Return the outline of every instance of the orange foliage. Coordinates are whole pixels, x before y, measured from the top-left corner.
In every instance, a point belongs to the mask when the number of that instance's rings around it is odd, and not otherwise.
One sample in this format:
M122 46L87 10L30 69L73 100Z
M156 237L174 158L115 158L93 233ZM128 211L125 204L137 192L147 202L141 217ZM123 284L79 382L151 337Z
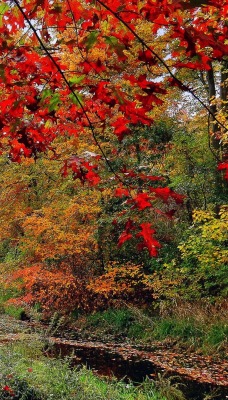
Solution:
M15 272L9 280L8 283L12 288L12 283L25 292L20 298L10 300L9 302L15 304L39 304L44 316L49 316L55 311L63 315L68 313L76 309L81 308L85 309L89 307L88 302L88 296L85 283L82 279L78 278L73 274L72 269L62 264L60 270L54 269L49 270L43 268L42 265L35 265L31 267L21 269Z
M120 265L114 262L109 264L107 268L107 272L89 283L88 288L97 295L102 295L106 301L112 301L112 299L126 300L137 304L138 301L141 305L145 302L149 302L153 300L153 288L148 285L147 279L147 275L143 271L142 266L138 265L132 265L131 263L127 263L124 265Z

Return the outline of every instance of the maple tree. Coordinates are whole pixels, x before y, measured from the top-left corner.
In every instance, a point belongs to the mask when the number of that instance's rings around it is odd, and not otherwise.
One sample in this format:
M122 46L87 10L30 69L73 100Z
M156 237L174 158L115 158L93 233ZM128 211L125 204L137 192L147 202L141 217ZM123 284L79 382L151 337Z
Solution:
M137 137L137 127L141 125L150 126L153 122L153 108L162 106L166 94L174 87L188 93L204 107L210 117L214 142L224 141L226 111L225 98L227 93L226 84L227 74L226 70L228 46L226 42L227 32L226 17L228 12L225 0L212 0L205 4L200 2L182 1L111 1L43 1L9 2L1 1L0 37L1 43L1 63L0 72L1 80L0 99L1 121L1 144L4 149L9 148L9 158L14 162L20 162L25 157L38 158L40 153L47 152L53 159L61 157L61 149L56 149L55 142L57 138L80 137L90 132L99 153L89 160L82 155L74 153L63 161L62 176L72 173L73 178L92 186L99 184L108 178L104 166L112 173L115 181L114 195L124 199L127 205L125 227L119 238L119 246L133 238L137 239L139 249L147 248L151 256L156 256L160 245L154 236L155 232L147 216L148 209L163 213L156 205L158 200L166 204L181 204L184 197L167 187L161 176L154 174L153 165L147 173L128 169L123 164L118 169L114 162L118 155L113 143L107 143L113 134L121 144L129 137ZM212 98L209 104L203 101L194 89L179 78L178 71L185 69L208 73L208 82L212 84L212 65L215 61L221 64L222 78L221 84L222 104L219 111ZM164 33L175 45L175 49L163 48L163 54L159 53L151 40L154 36L159 41ZM220 154L219 171L226 171L227 167L223 146ZM209 85L209 98L214 96L213 85ZM133 216L135 210L142 215L139 220ZM172 207L164 212L172 218ZM160 72L160 79L155 78Z

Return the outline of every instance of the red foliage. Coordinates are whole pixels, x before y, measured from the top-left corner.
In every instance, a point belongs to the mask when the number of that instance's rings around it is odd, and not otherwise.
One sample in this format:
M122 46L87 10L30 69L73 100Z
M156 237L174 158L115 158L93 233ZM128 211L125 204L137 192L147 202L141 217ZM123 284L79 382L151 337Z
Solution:
M155 230L153 229L151 229L151 224L149 223L143 223L139 226L141 227L141 232L140 232L135 236L140 237L144 238L143 239L143 242L138 245L139 249L147 248L149 252L150 256L156 257L158 252L158 248L162 247L161 246L159 243L153 236L155 232Z
M139 210L143 210L148 207L152 207L150 200L150 198L147 193L139 193L133 200L135 203L135 208L136 206Z
M151 35L156 35L160 27L169 29L171 39L179 43L174 55L176 62L175 67L206 71L211 68L211 62L224 59L228 52L227 38L228 28L226 22L228 12L226 0L213 0L196 8L188 1L171 0L137 1L103 0L72 1L64 0L60 3L56 0L25 1L22 6L17 0L9 6L7 0L1 2L0 31L1 60L0 71L0 125L1 145L8 148L10 160L20 162L23 157L32 157L36 159L41 152L53 151L53 158L57 157L53 143L56 138L83 135L86 130L91 129L92 139L97 145L102 156L99 165L89 162L81 156L74 155L65 161L61 170L63 176L67 175L70 170L74 179L79 179L82 184L97 185L102 181L102 171L105 158L110 170L114 172L98 139L106 132L114 134L121 143L127 136L134 134L134 126L151 125L153 121L149 113L155 107L163 104L162 98L167 92L167 79L171 86L176 86L185 91L194 91L177 79L161 56L155 52L137 32L136 25L145 22L151 27ZM129 204L141 211L151 207L154 198L167 203L173 200L177 205L183 203L183 196L174 192L167 187L158 187L146 189L134 188L139 193L131 200L128 189L118 187L115 193L117 197L129 197ZM147 247L151 255L155 255L159 246L151 239L153 232L147 222L140 225L142 230L137 237L143 237L142 247ZM68 63L64 64L61 58L61 46L68 49L69 53L77 52L76 71L69 70ZM169 76L160 82L153 80L148 72L153 67L163 66ZM135 181L157 181L163 178L132 171L125 174L124 178L135 177ZM119 245L133 237L129 229L120 236ZM68 30L72 25L76 27L75 37L69 37ZM29 27L28 35L19 44L18 38ZM221 163L218 168L227 171L226 163ZM175 210L163 214L171 218ZM67 39L59 39L58 35L64 33ZM128 54L134 59L128 63ZM40 13L42 13L42 24L40 25ZM39 30L35 28L38 20Z
M222 162L224 163L219 163L218 168L218 170L224 170L225 174L224 177L227 181L228 179L228 162Z

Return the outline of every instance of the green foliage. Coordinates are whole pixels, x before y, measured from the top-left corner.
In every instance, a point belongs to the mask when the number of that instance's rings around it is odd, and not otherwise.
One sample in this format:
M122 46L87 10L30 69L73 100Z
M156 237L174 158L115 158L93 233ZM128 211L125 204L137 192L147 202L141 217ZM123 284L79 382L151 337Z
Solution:
M175 243L176 239L177 238L173 237L173 242L169 243L162 243L162 246L159 252L159 254L157 258L151 258L147 260L148 269L151 273L154 272L160 272L165 274L165 270L164 265L171 263L174 258L178 258L179 254L178 255L177 243ZM166 229L166 233L168 231L167 227Z
M4 240L2 240L0 244L0 262L3 262L9 250L10 246L10 240L8 239Z
M16 288L11 287L9 288L1 287L0 292L0 305L3 306L6 301L12 298L17 297L20 293L20 291Z
M20 291L16 288L12 287L8 288L5 287L5 285L2 285L1 289L0 287L0 312L5 312L12 316L13 316L18 319L21 319L21 314L22 308L20 311L17 307L6 305L8 300L17 297L20 293Z
M3 383L8 383L3 386L1 392L1 400L10 400L8 399L15 400L42 400L43 398L42 394L38 390L33 388L34 387L30 387L26 380L22 379L15 378L13 379L5 379Z
M174 383L172 382L172 378L166 378L160 374L158 374L158 379L155 384L157 389L166 397L167 397L167 400L185 400L185 397L179 387L180 386L178 383Z
M158 319L154 321L154 329L150 332L150 336L148 335L147 339L152 340L157 340L161 341L168 338L174 339L178 339L180 343L182 343L188 346L191 346L196 349L200 349L206 353L211 353L219 350L223 347L225 347L228 340L228 326L222 321L218 323L213 323L208 325L202 322L198 322L194 319L184 318L177 318L173 317L169 318Z
M85 328L94 327L94 328L105 329L105 331L109 331L113 333L120 333L122 334L128 332L128 330L134 322L135 318L131 311L127 309L110 309L103 312L98 312L89 316L88 317Z
M97 31L93 31L91 32L90 32L86 39L86 48L87 52L92 46L93 48L94 43L98 42L97 41L97 39L99 32Z
M4 26L3 25L3 16L5 12L9 9L9 6L6 4L2 2L0 4L0 27Z
M169 173L170 186L177 191L186 195L186 208L189 215L194 208L207 208L209 204L213 203L216 199L214 194L215 190L214 173L216 169L216 162L208 146L208 133L205 128L201 123L201 120L195 121L185 125L184 128L182 123L173 136L171 149L167 154L165 158L165 163L166 169Z
M61 316L57 314L59 313L55 312L50 319L48 326L45 332L45 336L49 337L50 336L54 336L57 334L62 330L63 330L65 322L65 318L62 316Z
M205 332L205 338L206 338L204 347L218 347L223 343L227 343L228 341L228 325L226 324L222 324L220 323L213 325L209 330Z
M79 326L82 336L89 337L93 336L101 339L111 337L111 338L115 337L115 340L126 338L133 340L141 340L147 337L150 333L153 322L151 318L147 316L144 312L140 310L135 307L119 309L109 309L106 311L101 312L97 312L93 314L86 317L79 317L78 321L76 321L76 326Z
M129 327L128 332L128 337L132 339L139 339L139 340L145 336L145 326L142 325L142 323L136 322L135 322Z
M25 315L25 312L24 308L18 306L10 305L5 305L4 308L5 313L17 319L21 320L23 319Z

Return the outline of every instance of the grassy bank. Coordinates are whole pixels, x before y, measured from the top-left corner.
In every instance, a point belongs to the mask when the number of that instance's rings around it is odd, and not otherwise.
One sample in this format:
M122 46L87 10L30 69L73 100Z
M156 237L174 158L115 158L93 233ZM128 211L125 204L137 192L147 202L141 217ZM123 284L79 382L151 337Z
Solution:
M73 325L80 330L80 334L86 338L90 337L107 338L118 340L128 339L136 343L140 343L148 345L153 344L154 341L161 341L168 340L177 342L180 346L197 351L201 351L206 354L218 353L221 355L225 354L227 348L228 338L227 312L225 308L212 313L212 308L206 309L202 307L196 306L191 309L188 304L188 309L183 304L182 309L178 308L169 312L159 313L153 315L149 315L136 308L112 309L102 312L95 313L86 317L79 317Z
M28 338L16 344L11 344L5 345L0 348L0 369L2 373L0 375L0 396L1 400L5 399L20 400L106 400L177 400L183 400L184 398L180 391L176 387L162 381L158 383L146 381L139 386L135 386L131 383L127 384L121 381L102 379L95 375L84 367L72 369L70 366L70 358L64 360L56 359L49 359L43 356L42 351L43 344L39 341L32 340Z
M209 303L194 303L184 302L181 304L171 306L166 304L160 306L160 309L147 309L143 311L138 308L131 306L125 306L121 308L114 309L110 308L108 310L97 312L87 315L81 315L77 313L67 317L61 316L56 313L50 318L47 330L47 335L59 335L66 336L73 339L80 337L86 339L95 339L107 341L128 341L134 344L153 345L155 341L168 341L173 342L178 346L205 354L217 354L223 357L227 353L228 337L228 313L227 306L224 302L213 306ZM17 319L22 319L29 317L23 308L10 305L4 306L5 313ZM30 314L30 318L39 320L42 319L42 315L35 309L31 309Z

